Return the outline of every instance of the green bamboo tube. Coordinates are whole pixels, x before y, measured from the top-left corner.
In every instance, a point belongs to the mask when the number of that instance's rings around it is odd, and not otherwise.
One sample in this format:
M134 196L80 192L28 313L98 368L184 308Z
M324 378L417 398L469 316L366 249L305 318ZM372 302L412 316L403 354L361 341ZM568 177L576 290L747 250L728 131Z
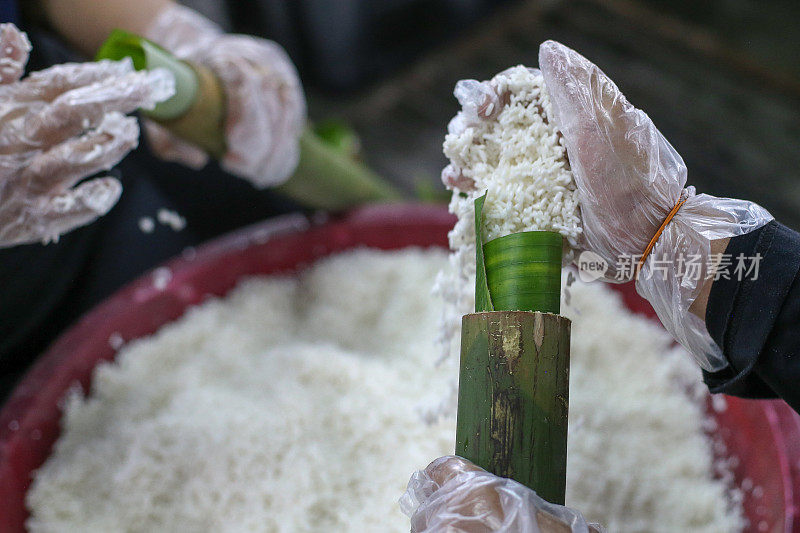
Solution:
M294 174L283 184L275 188L276 191L309 207L335 211L368 202L395 201L402 199L400 192L363 164L343 154L322 141L311 129L307 128L300 139L300 159Z
M161 119L156 121L179 137L187 140L198 146L211 156L217 159L221 158L227 150L224 134L224 123L226 111L224 92L221 83L217 77L210 69L196 65L192 66L197 76L199 85L198 98L192 102L186 113L173 119Z
M539 311L558 314L560 310L561 269L562 253L562 238L560 234L548 231L531 231L511 234L488 242L483 245L484 261L488 286L494 309L505 310Z
M176 95L144 113L180 137L200 147L215 158L221 158L225 152L224 124L226 108L224 91L217 77L207 68L179 60L162 48L144 38L116 29L97 54L97 59L121 59L130 56L136 69L165 68L172 72L176 79ZM367 202L396 201L402 199L402 194L392 185L353 158L322 141L310 128L306 128L300 139L300 159L296 170L289 180L274 190L309 208L331 210L341 210Z
M101 47L96 56L97 60L105 59L120 60L127 57L131 59L136 70L163 68L171 72L175 79L175 95L163 102L159 103L151 110L142 110L143 114L154 120L179 137L196 145L213 157L221 158L227 150L224 135L224 123L226 111L225 95L222 85L214 73L208 68L180 60L164 49L147 39L119 30L114 30L108 39Z
M563 505L565 498L566 474L570 321L558 315L538 312L496 311L468 314L463 317L456 441L456 454L499 476L511 478L529 487L547 501Z

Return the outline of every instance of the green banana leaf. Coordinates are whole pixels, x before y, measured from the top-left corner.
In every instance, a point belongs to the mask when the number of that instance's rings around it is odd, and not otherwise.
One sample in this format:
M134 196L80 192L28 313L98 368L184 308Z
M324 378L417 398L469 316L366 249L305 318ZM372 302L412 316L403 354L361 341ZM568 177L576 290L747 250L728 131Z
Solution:
M108 59L118 61L127 57L131 58L135 69L140 70L162 68L169 70L175 77L176 93L169 99L156 105L154 109L144 112L149 116L157 120L169 120L182 116L194 103L198 96L199 86L199 80L193 68L156 44L140 36L116 29L102 45L96 56L96 60Z
M511 234L483 243L483 210L486 194L475 200L476 274L475 312L492 311L537 311L558 314L560 309L562 238L559 233L548 231L530 231Z

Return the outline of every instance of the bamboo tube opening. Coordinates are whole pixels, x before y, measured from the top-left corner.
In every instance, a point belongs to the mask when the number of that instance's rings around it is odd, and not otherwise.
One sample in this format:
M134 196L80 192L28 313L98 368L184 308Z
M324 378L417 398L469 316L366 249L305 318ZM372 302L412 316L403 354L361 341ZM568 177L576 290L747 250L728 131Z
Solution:
M96 55L96 60L108 59L118 61L126 58L130 58L136 70L149 70L159 68L167 69L174 76L175 82L175 94L165 101L157 104L153 109L145 113L155 120L171 120L182 116L188 112L199 96L199 88L200 82L193 68L187 63L180 60L161 47L145 38L118 29L113 31L109 37L102 45Z

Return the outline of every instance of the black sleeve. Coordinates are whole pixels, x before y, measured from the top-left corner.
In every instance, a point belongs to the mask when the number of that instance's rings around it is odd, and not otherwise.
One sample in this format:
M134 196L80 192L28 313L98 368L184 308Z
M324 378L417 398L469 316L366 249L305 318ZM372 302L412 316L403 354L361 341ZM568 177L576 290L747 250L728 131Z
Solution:
M800 412L800 274L800 234L773 221L756 231L731 239L725 253L736 264L736 257L755 258L759 269L743 276L730 274L728 279L720 278L713 283L706 311L706 325L711 336L721 348L731 366L714 373L704 372L704 379L712 393L723 392L727 394L748 398L782 398L796 411Z

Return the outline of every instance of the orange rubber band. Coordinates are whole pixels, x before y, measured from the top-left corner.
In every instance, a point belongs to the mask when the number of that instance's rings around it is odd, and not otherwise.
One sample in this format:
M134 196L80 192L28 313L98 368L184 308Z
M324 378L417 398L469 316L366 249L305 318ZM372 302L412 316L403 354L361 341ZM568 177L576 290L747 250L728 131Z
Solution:
M638 278L639 273L655 244L668 224L678 212L681 207L688 199L688 198L678 201L668 214L663 222L650 241L643 253L637 265L635 278Z

